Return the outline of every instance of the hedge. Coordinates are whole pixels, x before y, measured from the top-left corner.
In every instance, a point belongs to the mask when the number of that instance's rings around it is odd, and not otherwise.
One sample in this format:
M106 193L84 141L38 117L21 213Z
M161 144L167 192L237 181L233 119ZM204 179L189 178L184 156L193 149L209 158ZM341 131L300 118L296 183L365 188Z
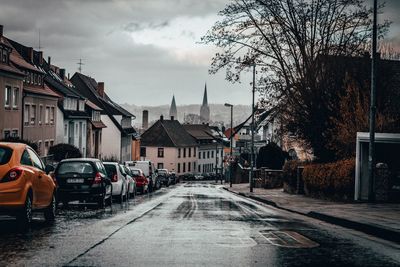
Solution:
M292 161L287 161L283 167L283 174L282 172L283 177L283 181L284 191L288 193L295 193L297 185L297 170L298 166L302 166L303 165L300 161L296 160L290 160Z
M347 159L332 163L322 164L310 164L305 166L302 174L305 188L305 193L310 196L324 198L333 199L348 200L353 199L354 193L355 159Z
M71 158L78 158L82 157L80 150L76 147L70 144L62 143L50 147L50 148L47 155L53 155L53 159L57 162L58 162L64 159Z

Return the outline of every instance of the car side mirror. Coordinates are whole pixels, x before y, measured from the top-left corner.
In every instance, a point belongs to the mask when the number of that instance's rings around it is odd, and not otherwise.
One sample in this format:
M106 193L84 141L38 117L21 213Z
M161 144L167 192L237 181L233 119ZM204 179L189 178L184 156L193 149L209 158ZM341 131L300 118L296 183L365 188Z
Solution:
M54 166L50 165L46 165L45 168L46 175L47 174L51 173L49 172L54 172L55 170Z

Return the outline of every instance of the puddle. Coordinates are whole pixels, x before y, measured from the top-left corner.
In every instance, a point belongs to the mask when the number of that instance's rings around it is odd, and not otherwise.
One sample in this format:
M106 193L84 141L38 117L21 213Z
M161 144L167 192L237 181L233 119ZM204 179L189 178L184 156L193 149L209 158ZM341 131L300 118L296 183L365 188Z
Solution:
M291 231L277 231L263 230L265 231L260 231L261 234L270 244L281 247L294 248L312 248L317 247L320 245L319 244L298 233L299 232Z

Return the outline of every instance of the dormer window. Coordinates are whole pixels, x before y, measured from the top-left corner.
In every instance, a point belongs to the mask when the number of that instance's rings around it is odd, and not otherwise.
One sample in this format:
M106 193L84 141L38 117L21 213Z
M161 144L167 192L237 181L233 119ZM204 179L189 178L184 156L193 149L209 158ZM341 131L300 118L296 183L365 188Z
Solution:
M79 100L79 111L84 111L85 109L85 104L84 100Z

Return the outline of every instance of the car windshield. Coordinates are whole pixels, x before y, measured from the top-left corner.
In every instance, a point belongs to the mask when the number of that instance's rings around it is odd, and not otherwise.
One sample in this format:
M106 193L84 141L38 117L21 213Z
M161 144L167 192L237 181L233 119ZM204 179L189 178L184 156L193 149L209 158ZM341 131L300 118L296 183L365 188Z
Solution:
M7 147L0 147L0 165L3 165L9 162L10 159L13 151L11 151L13 150Z
M140 170L132 170L131 168L131 172L133 176L139 176L140 174Z
M58 171L58 174L77 173L84 174L92 174L94 171L93 167L90 163L86 162L65 162L60 164Z
M104 164L106 171L108 176L111 177L117 174L116 166L112 164Z

